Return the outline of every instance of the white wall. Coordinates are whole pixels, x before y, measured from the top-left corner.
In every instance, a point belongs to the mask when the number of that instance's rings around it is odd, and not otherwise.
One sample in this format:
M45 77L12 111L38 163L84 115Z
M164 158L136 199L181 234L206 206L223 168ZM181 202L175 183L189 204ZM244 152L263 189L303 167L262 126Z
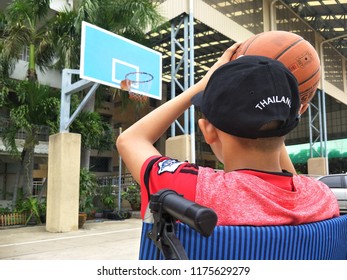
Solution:
M62 79L61 76L61 72L53 69L50 69L45 72L41 72L38 68L37 71L38 79L41 84L45 84L55 88L61 88L61 83ZM26 77L28 66L28 62L21 60L19 60L15 67L13 74L12 73L11 78L20 80L24 80Z

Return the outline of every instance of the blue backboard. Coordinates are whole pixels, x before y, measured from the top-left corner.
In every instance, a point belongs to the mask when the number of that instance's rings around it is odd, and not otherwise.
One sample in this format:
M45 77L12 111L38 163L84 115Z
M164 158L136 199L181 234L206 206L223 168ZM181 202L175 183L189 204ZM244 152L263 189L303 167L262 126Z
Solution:
M121 88L121 82L127 78L132 81L131 92L144 95L153 98L161 100L162 96L162 57L161 53L156 51L118 35L86 22L82 22L81 52L80 63L80 78L117 88Z

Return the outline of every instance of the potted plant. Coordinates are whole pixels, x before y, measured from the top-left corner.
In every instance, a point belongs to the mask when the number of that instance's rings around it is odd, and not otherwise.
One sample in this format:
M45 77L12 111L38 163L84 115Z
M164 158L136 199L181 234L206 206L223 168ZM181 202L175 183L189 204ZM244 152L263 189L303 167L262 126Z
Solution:
M87 219L87 215L89 211L91 211L94 207L93 201L95 196L96 196L97 182L95 174L91 173L88 169L84 168L83 167L80 171L80 176L79 209L79 228L82 228L84 224Z
M140 210L141 204L140 188L139 188L138 184L132 184L127 187L125 191L122 192L122 199L124 199L128 201L133 211L137 211Z
M18 206L18 211L21 213L26 213L27 217L26 220L25 225L32 225L41 224L41 208L39 200L35 197L31 196L21 201L19 208Z
M103 210L99 208L97 208L95 214L94 218L96 219L100 219L104 217Z
M100 187L100 197L104 215L105 218L107 218L108 214L114 211L115 207L116 198L115 191L114 187L111 185L108 185Z
M39 211L40 219L41 223L46 223L46 201L44 200L40 202L39 205Z
M116 202L118 195L116 192L115 187L111 185L108 185L101 187L100 195L99 199L100 197L101 204L103 208L103 217L108 219L115 220L122 220L127 219L131 217L131 213L128 211L124 211L119 209L115 209L116 207Z

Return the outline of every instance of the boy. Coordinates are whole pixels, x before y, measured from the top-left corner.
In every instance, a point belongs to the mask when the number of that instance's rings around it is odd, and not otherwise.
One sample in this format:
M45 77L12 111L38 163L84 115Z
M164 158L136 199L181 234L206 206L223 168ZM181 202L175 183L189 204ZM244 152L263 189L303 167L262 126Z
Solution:
M117 140L117 148L132 175L141 185L142 207L141 212L144 217L150 193L154 193L163 188L173 189L188 199L211 208L217 213L219 225L278 225L289 224L294 225L328 219L339 215L338 204L333 194L327 186L313 179L293 174L281 169L280 156L286 134L296 127L299 121L300 104L297 81L291 73L282 63L265 57L255 56L244 56L230 62L230 58L240 44L235 44L227 50L208 72L203 79L175 98L167 102L147 115L122 133ZM217 171L186 162L182 162L160 155L153 145L175 120L190 106L191 102L200 108L206 119L199 119L199 126L206 140L216 156L224 165L224 171Z

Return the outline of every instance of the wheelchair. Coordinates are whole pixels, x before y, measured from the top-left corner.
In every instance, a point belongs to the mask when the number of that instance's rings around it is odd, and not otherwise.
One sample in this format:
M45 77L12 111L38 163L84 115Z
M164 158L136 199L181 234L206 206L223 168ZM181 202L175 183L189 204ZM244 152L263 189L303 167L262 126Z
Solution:
M149 206L151 213L150 219L144 219L141 236L139 259L144 260L347 260L347 215L312 223L298 225L264 226L216 226L217 216L213 210L187 200L172 190L164 189L155 194L151 195Z

